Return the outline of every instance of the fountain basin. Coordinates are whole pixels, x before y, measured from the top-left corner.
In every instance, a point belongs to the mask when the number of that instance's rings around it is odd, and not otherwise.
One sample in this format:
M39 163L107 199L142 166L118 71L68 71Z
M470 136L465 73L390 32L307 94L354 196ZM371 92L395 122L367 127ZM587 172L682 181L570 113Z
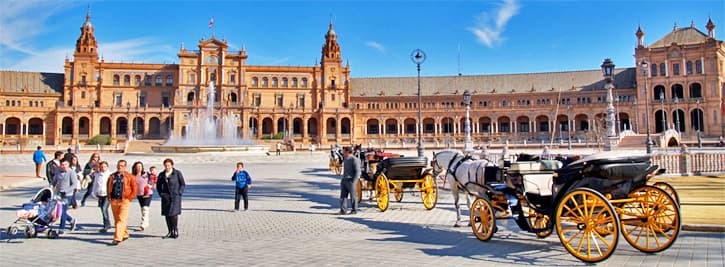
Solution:
M264 145L180 145L176 146L172 145L164 145L160 146L152 146L151 148L153 152L158 153L193 153L216 152L232 152L254 154L264 154L269 151L269 147Z

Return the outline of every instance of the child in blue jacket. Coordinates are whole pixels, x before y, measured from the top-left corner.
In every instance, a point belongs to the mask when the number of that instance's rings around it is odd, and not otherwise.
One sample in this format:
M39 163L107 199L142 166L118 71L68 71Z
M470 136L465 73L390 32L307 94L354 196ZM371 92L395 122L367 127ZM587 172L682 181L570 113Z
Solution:
M236 170L230 179L235 182L235 211L239 211L239 207L240 197L244 199L244 210L247 211L248 209L248 190L251 189L251 177L248 172L244 168L244 164L238 161Z

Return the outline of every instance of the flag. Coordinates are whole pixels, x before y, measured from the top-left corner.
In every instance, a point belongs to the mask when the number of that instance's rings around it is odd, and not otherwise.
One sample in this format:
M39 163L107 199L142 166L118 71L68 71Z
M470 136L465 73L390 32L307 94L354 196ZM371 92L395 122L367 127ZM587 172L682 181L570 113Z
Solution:
M214 22L213 16L210 20L208 28L209 26L210 30L213 26Z

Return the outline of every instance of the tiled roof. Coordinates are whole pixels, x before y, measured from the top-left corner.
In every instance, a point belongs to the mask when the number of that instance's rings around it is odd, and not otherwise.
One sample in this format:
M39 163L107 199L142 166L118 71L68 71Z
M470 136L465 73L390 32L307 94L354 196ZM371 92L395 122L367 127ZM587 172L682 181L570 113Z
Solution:
M694 27L688 27L674 30L658 40L649 46L649 48L664 47L669 46L673 43L676 43L680 45L685 44L692 44L703 43L707 40L708 36Z
M0 71L0 89L4 92L18 92L35 93L58 94L62 94L64 82L64 74L60 73L27 72L15 71Z
M564 91L587 91L597 89L603 89L605 84L601 70L587 70L581 71L538 73L487 75L421 77L421 89L422 95L445 95L462 94L466 89L476 94L501 94ZM378 96L382 95L393 96L397 95L406 96L417 95L417 77L387 77L383 78L351 78L352 96ZM636 81L636 68L615 69L615 88L634 88Z

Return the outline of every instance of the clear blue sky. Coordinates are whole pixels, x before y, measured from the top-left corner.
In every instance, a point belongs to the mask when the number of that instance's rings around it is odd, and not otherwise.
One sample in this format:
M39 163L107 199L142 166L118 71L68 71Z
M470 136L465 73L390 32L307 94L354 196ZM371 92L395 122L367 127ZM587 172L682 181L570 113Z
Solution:
M427 53L429 59L422 65L422 75L453 75L457 73L459 49L462 74L490 74L597 69L604 58L611 57L618 67L634 66L635 31L639 22L646 34L645 41L650 44L672 30L674 23L685 28L693 22L702 32L709 15L715 23L717 39L725 39L725 1L426 1L422 2L344 1L313 2L309 1L263 2L241 1L9 1L0 1L0 69L61 72L65 55L71 55L89 3L100 51L107 61L173 63L179 61L176 55L182 41L188 49L193 49L201 37L210 38L209 20L213 17L215 37L226 39L235 51L246 45L251 65L312 65L319 56L331 15L344 58L350 61L353 77L415 76L415 67L409 59L410 51L419 47Z

